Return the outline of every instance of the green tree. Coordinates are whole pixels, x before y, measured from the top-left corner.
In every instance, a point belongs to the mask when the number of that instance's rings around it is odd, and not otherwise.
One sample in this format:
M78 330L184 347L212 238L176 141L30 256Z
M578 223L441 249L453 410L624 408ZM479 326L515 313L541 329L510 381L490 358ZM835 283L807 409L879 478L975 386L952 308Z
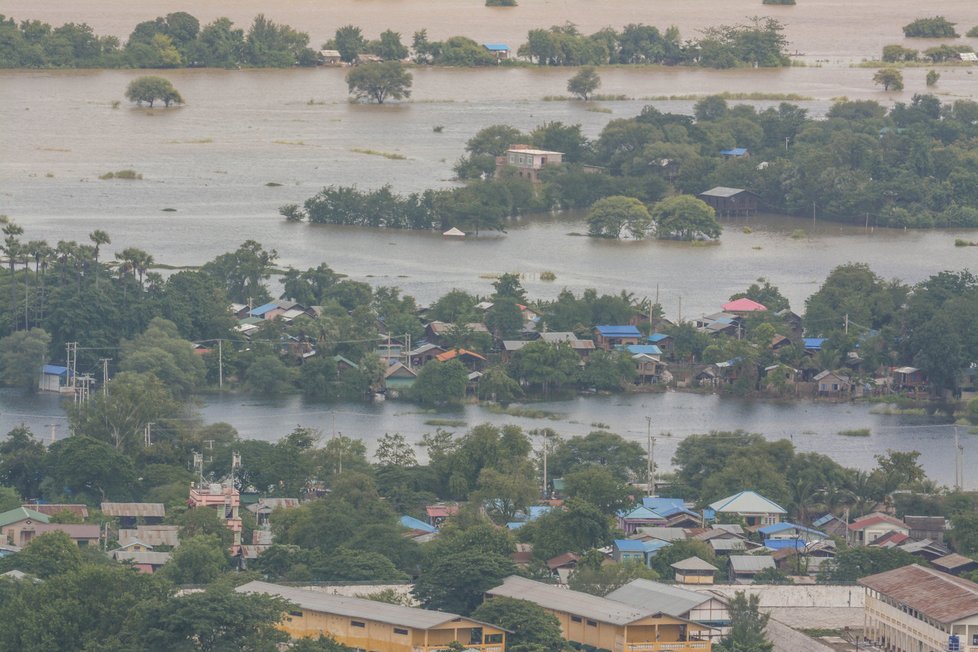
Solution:
M546 395L553 389L557 389L569 383L575 378L580 358L567 344L552 344L539 339L529 343L514 354L510 362L511 376L524 380L527 384L539 386Z
M760 277L743 292L736 293L730 296L730 301L742 298L747 298L762 304L771 312L777 312L783 310L790 309L790 305L788 299L782 294L777 286L772 285L768 279Z
M502 403L507 403L518 398L524 394L521 386L508 374L504 366L495 366L487 369L479 380L478 391L478 397L482 400L490 400Z
M613 591L636 579L657 580L660 574L638 561L630 561L625 563L603 564L597 567L585 566L579 566L570 576L568 582L570 589L600 596L604 596Z
M413 76L398 61L388 61L362 64L355 67L348 73L346 79L350 94L358 100L372 100L382 105L386 99L391 98L399 100L410 97Z
M185 539L181 537L180 546L175 549L170 560L161 569L162 574L176 584L211 584L229 569L229 557L223 542L215 535L198 535Z
M408 50L402 43L400 34L389 29L381 33L379 43L378 41L375 54L386 60L400 61L408 57Z
M662 578L670 579L674 577L675 571L670 565L692 557L696 557L711 564L717 565L716 555L710 545L703 541L695 540L675 541L669 546L657 552L651 559L650 566L660 574Z
M692 240L702 238L719 238L721 231L721 227L715 216L714 209L701 200L690 195L678 195L662 201L656 204L651 211L652 218L655 223L658 237L685 240Z
M874 75L873 80L874 84L882 86L885 92L891 90L899 91L903 90L904 86L902 73L898 69L892 68L879 69Z
M180 540L199 539L204 542L212 538L217 538L222 549L227 548L231 545L233 534L216 510L205 508L193 508L185 511L172 519L173 524L180 526L179 533Z
M76 570L83 565L83 556L80 549L67 533L59 531L54 531L41 534L35 537L15 556L2 562L2 572L10 569L16 569L42 579L51 577Z
M462 363L457 360L450 360L446 362L432 361L422 367L410 392L411 397L424 405L435 405L457 403L464 399L466 386L468 381L468 371Z
M504 597L495 597L484 602L472 612L472 618L499 626L512 632L507 636L507 649L511 652L561 652L565 647L560 624L556 617L535 603Z
M652 224L652 217L648 210L642 202L632 197L618 196L611 196L596 201L589 210L587 216L590 235L599 237L618 238L622 237L623 231L627 231L628 235L636 239L641 239L647 236Z
M729 607L731 624L729 633L722 640L720 644L724 652L769 652L773 649L773 645L766 637L765 629L770 615L760 612L759 605L760 597L756 594L747 595L744 591L737 591L730 602Z
M577 96L584 101L587 101L592 93L601 86L601 80L594 66L584 66L573 76L568 81L567 86L567 90Z
M622 482L607 468L600 466L586 466L574 472L564 475L565 491L568 496L583 500L596 506L606 513L615 513L627 507L631 502L629 487Z
M51 338L47 332L40 328L33 328L27 331L18 331L0 339L0 378L6 384L22 388L30 392L35 392L38 386L41 370L47 359L47 353Z
M287 392L292 389L294 380L298 377L296 369L285 364L276 353L269 352L255 356L247 368L244 375L244 384L247 389L253 392L263 394L279 394Z
M76 433L73 437L58 441L49 447L44 466L46 476L43 485L45 494L52 498L70 495L76 500L89 502L93 504L107 500L122 500L131 499L136 482L136 474L131 460L114 447L91 437Z
M327 578L331 581L369 581L378 582L382 581L397 582L409 579L408 575L398 570L389 558L378 552L367 550L349 548L344 546L332 551L326 558L315 565L314 570L316 576Z
M347 63L351 63L356 60L360 52L364 51L367 44L360 28L352 25L347 25L337 29L334 38L333 43L340 54L341 60Z
M592 432L585 436L576 436L559 443L556 449L550 458L550 467L553 477L559 477L576 471L594 466L603 467L621 482L644 473L646 466L646 453L641 444L627 440L615 433L599 430Z
M596 506L582 500L572 498L567 501L565 510L555 510L520 528L519 533L522 540L532 542L534 555L537 559L545 560L568 551L582 553L587 550L609 545L612 538L610 517Z
M46 451L44 445L35 439L28 428L21 426L10 431L0 446L0 484L12 487L24 498L35 498L40 496L40 486L44 476L44 462Z
M0 513L15 509L21 506L24 501L23 500L17 490L11 487L0 485Z
M818 578L819 583L840 584L847 584L854 583L860 578L912 564L919 563L918 559L906 551L898 549L890 549L865 546L839 551L836 557L827 560L819 569Z
M925 83L927 87L935 86L939 80L941 75L935 70L929 70L926 75Z
M417 460L412 447L407 441L404 436L399 433L393 434L385 433L378 443L377 450L375 456L380 466L389 466L408 467L417 465Z
M978 513L961 512L953 515L951 518L952 529L950 534L952 542L956 551L964 555L975 555L978 551Z
M109 443L118 450L132 451L141 449L144 445L145 428L149 423L159 424L168 419L177 418L183 415L183 408L174 399L163 383L153 374L121 372L109 382L104 393L99 393L86 403L75 406L69 411L70 422L75 433L85 435Z
M486 591L499 585L503 579L515 573L515 566L509 558L493 553L487 553L472 549L457 549L440 556L429 563L414 586L413 593L425 608L457 613L464 615L470 614L482 601Z
M906 37L937 38L955 38L960 35L954 29L955 23L950 22L944 16L933 16L935 17L921 18L917 19L906 25L902 28Z
M154 374L174 395L187 396L204 382L205 374L205 364L202 358L194 352L192 343L180 337L175 323L155 316L142 333L132 340L123 340L122 345L123 354L120 370L127 372Z
M264 283L269 277L279 254L274 250L265 250L261 244L253 240L247 240L236 251L223 254L203 266L202 271L212 276L225 286L229 300L256 306L268 300L270 296Z
M183 99L179 92L175 89L170 81L164 78L156 76L144 76L133 80L127 87L125 94L127 99L137 104L147 103L151 109L157 100L168 107L172 104L184 104Z
M589 355L587 362L581 373L580 381L583 385L601 390L620 390L635 379L636 371L635 363L627 352L621 351L608 352L599 350Z
M482 505L488 515L498 524L502 525L512 521L518 512L525 511L539 495L539 490L533 478L521 473L503 473L491 468L483 468L479 474L476 493L471 494L470 499Z

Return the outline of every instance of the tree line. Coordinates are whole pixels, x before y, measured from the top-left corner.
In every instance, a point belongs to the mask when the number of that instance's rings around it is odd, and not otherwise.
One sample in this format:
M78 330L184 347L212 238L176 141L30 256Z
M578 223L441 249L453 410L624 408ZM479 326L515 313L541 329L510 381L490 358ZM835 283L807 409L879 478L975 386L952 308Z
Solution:
M202 26L197 18L186 12L176 12L137 24L124 44L114 36L98 36L88 24L69 23L56 27L33 19L19 22L0 14L0 68L78 68L275 67L312 66L322 63L318 51L310 47L308 34L258 14L246 32L224 16ZM619 32L609 27L586 37L572 24L528 31L527 42L515 50L520 58L543 65L634 64L690 65L719 68L742 66L775 67L789 65L782 25L775 19L754 17L739 25L709 27L698 40L682 41L675 26L661 32L657 27L630 23ZM338 52L343 62L351 63L368 54L390 61L406 60L410 54L415 64L469 67L516 63L513 59L502 60L470 37L454 36L442 41L430 41L424 29L414 32L410 50L402 41L401 34L388 28L374 40L366 38L359 27L348 25L336 29L335 36L321 47Z

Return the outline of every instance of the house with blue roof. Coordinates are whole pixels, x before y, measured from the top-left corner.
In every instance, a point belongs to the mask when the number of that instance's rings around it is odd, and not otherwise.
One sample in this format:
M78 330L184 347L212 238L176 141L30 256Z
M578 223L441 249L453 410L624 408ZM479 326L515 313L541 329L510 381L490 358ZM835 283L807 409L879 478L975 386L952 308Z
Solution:
M787 513L785 509L773 501L749 489L711 503L704 513L707 520L711 520L720 514L742 518L748 527L753 527L770 525L782 522Z
M509 58L510 54L510 50L509 46L503 43L482 43L483 48L493 55L497 61L505 60Z
M270 302L254 308L248 312L248 316L264 319L274 319L274 317L285 312L285 310L275 302Z
M747 148L737 147L721 150L720 151L721 155L727 158L749 158L749 152Z
M643 506L638 506L630 509L624 510L617 515L618 527L626 533L626 535L635 533L637 528L645 526L666 526L668 518L657 511L655 511Z
M426 522L408 515L404 515L400 517L400 524L404 527L410 530L428 533L433 533L438 531L438 528Z
M61 392L68 384L69 372L68 368L60 365L45 364L42 369L38 384L38 391L57 392Z
M651 560L657 552L671 545L671 543L657 539L644 540L634 539L617 539L613 541L612 552L612 558L619 563L630 562L639 562L648 566Z
M641 354L652 356L661 356L663 353L659 346L656 345L640 344L634 345L627 345L621 348L632 355Z
M609 351L616 347L621 346L637 345L642 338L642 334L636 326L632 325L599 325L595 327L594 336L595 346L604 350Z
M666 354L673 349L673 337L667 334L659 332L654 332L645 339L650 344L657 345L664 354Z
M821 350L823 345L827 338L803 338L803 347L806 353L810 355L813 355Z
M810 543L821 541L829 538L826 534L817 530L788 522L783 522L760 527L758 531L766 548L774 550L789 548L802 551Z

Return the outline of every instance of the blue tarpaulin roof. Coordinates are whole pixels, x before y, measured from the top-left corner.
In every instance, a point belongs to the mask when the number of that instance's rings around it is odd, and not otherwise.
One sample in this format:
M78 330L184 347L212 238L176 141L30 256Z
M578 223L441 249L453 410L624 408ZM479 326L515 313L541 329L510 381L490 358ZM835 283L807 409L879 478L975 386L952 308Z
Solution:
M810 350L821 350L823 344L826 340L826 338L803 338L803 344L805 349Z
M645 542L639 540L617 539L614 542L614 547L618 550L624 552L645 552Z
M662 355L661 349L655 345L629 345L625 347L628 352L634 355L638 354L655 355Z
M799 539L784 539L780 540L768 539L764 539L764 546L774 550L786 549L784 548L800 550L805 548L806 544L805 542Z
M47 375L66 375L69 370L65 367L56 365L47 364L43 366L43 373Z
M248 314L252 316L261 316L274 309L279 308L279 307L275 302L270 302L257 307L250 310Z
M654 333L647 338L649 342L653 343L657 343L665 339L670 337L669 335L662 333Z
M758 529L758 532L764 535L776 534L776 533L791 529L794 529L801 532L805 532L823 537L827 536L825 534L817 530L788 522L782 522L765 526Z
M404 514L400 519L400 522L403 527L413 530L419 530L431 533L436 532L437 528L425 522L413 517Z
M601 335L605 337L640 337L641 334L637 327L632 325L599 325L595 327Z
M731 148L729 149L721 150L720 153L725 156L731 156L735 157L744 156L749 151L745 148Z
M501 43L486 43L482 46L488 50L496 52L503 51L509 51L509 46L505 44Z

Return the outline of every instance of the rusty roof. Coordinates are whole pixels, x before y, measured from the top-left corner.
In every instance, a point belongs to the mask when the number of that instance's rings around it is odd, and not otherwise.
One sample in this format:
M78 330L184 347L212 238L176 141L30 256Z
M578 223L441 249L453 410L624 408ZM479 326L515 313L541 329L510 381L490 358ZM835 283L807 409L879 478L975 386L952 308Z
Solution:
M68 512L83 519L88 518L89 514L87 506L83 504L54 504L50 503L38 504L24 504L23 507L50 516L54 516L63 512Z
M163 503L125 503L103 502L101 505L101 510L106 516L119 517L154 517L161 518L165 516L165 509Z
M859 584L880 593L909 607L942 624L952 624L962 619L978 615L978 584L931 569L916 565L910 565L860 579Z

